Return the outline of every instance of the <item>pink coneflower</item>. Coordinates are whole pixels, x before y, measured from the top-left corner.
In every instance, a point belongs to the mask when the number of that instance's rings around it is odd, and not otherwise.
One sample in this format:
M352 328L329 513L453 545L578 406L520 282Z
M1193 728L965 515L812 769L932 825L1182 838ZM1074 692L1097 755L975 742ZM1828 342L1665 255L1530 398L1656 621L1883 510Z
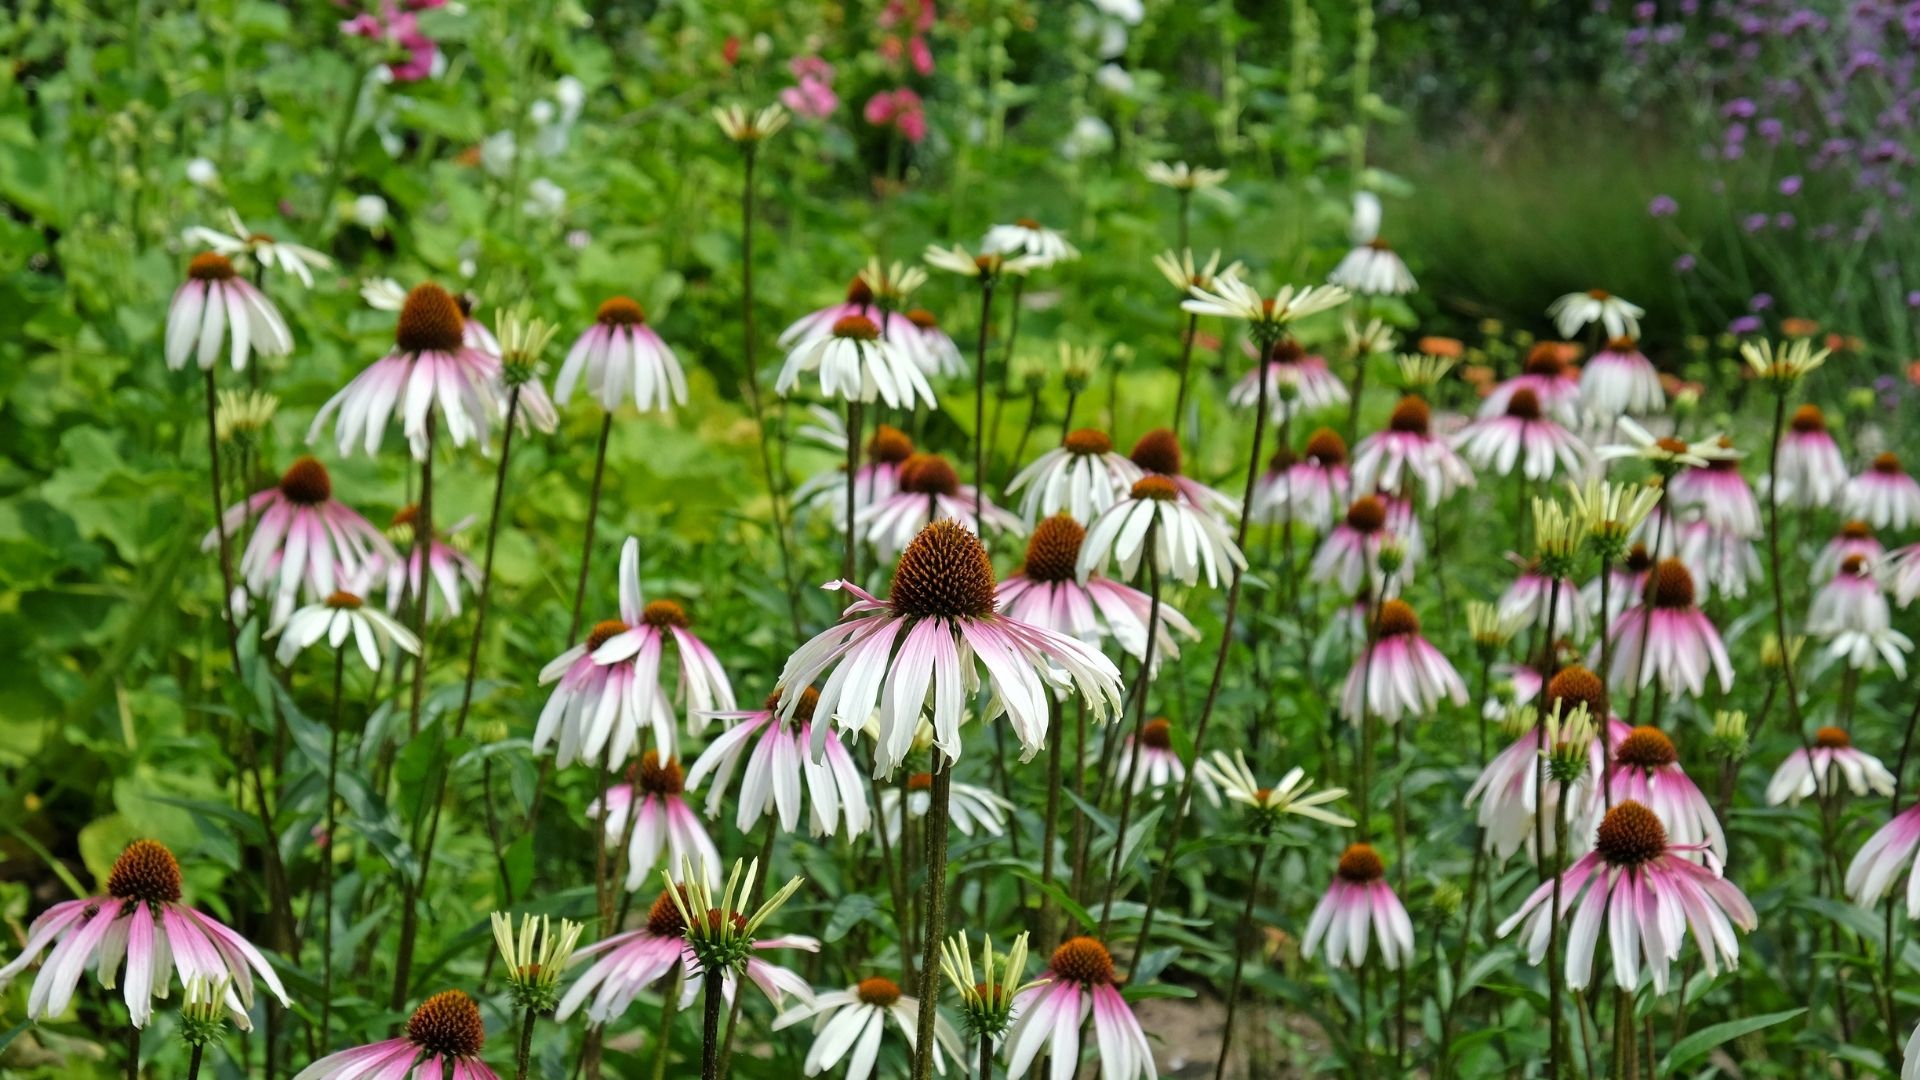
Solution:
M810 1019L815 1037L803 1064L804 1075L814 1076L847 1062L844 1080L868 1080L873 1074L889 1018L898 1029L909 1053L917 1038L919 999L904 994L897 982L875 975L845 989L823 993L775 1018L771 1030L781 1030ZM966 1051L959 1034L944 1017L936 1013L932 1063L937 1073L945 1075L945 1053L965 1062Z
M1111 440L1103 431L1088 428L1067 433L1060 446L1046 452L1020 472L1008 486L1008 495L1027 490L1020 503L1020 515L1029 523L1063 511L1079 521L1090 522L1124 496L1144 472L1128 458L1115 452Z
M203 371L215 367L224 342L234 371L243 370L252 354L274 357L290 354L293 342L290 331L279 311L265 295L239 275L228 256L207 251L194 257L188 265L186 282L177 289L169 305L165 338L165 359L169 370L181 370L192 357Z
M374 575L384 577L386 607L389 613L396 613L420 595L424 589L421 570L423 556L427 571L437 588L441 602L435 605L432 590L427 590L429 620L458 617L462 612L461 589L477 590L481 580L480 570L465 552L449 541L473 523L471 517L463 519L444 531L436 529L420 552L411 539L418 520L418 504L409 504L396 512L390 522L398 554L372 565Z
M935 313L923 308L912 308L905 312L905 325L894 324L894 331L907 346L924 372L928 374L945 378L955 378L969 371L968 361L955 342L942 328Z
M1537 696L1544 682L1538 667L1533 664L1503 662L1493 665L1491 672L1495 692L1488 695L1482 706L1482 715L1491 720L1500 720L1506 717L1513 706L1525 705Z
M816 685L832 669L820 692L818 712L834 719L843 731L861 729L878 708L877 768L886 773L909 753L921 715L930 701L934 741L951 761L962 755L959 728L980 688L982 666L992 694L986 720L1005 713L1029 758L1044 745L1048 724L1048 688L1073 688L1087 700L1096 719L1121 708L1119 672L1101 653L1072 638L1013 620L995 611L996 580L985 548L971 532L951 520L933 521L905 547L885 602L846 580L829 584L855 596L837 625L816 636L789 657L778 684L783 687ZM782 701L781 719L790 720L799 706L799 695L787 695ZM816 726L814 747L817 753L825 728Z
M1161 475L1172 482L1182 499L1197 509L1224 520L1236 519L1241 511L1239 500L1183 474L1183 457L1178 438L1169 428L1150 429L1137 440L1129 455L1129 460L1146 473Z
M1739 961L1734 927L1750 931L1758 924L1754 909L1738 888L1721 876L1717 861L1702 865L1680 856L1702 850L1703 845L1670 844L1658 815L1636 801L1614 804L1595 829L1594 848L1559 876L1557 913L1554 909L1555 881L1543 882L1498 929L1502 937L1521 926L1530 961L1537 965L1547 953L1554 921L1575 912L1567 930L1565 976L1570 987L1584 988L1589 984L1603 926L1608 932L1615 985L1629 991L1639 985L1643 963L1650 972L1655 994L1667 992L1671 963L1677 959L1689 928L1696 937L1708 975L1718 974L1722 957L1730 967Z
M255 525L241 558L238 569L249 592L264 596L271 588L273 595L269 623L278 626L290 615L302 586L311 601L325 598L369 570L398 557L387 538L356 512L333 498L331 480L325 467L313 457L301 457L284 473L279 483L227 509L222 520L226 535L233 536L250 519ZM220 544L218 529L203 538L202 551L212 551Z
M1388 724L1396 724L1404 717L1431 717L1443 698L1460 707L1469 701L1465 684L1446 657L1421 635L1418 617L1410 605L1398 599L1384 599L1375 618L1373 642L1356 658L1345 682L1341 700L1341 714L1353 724L1364 714L1378 717Z
M1744 598L1750 582L1761 578L1762 569L1758 552L1752 541L1712 525L1703 519L1679 525L1678 556L1694 575L1696 581L1704 586L1708 595L1718 595L1730 599Z
M1385 878L1385 865L1373 847L1364 842L1349 845L1340 857L1329 888L1314 909L1300 944L1303 957L1312 957L1325 941L1324 961L1331 967L1361 968L1366 962L1371 938L1377 938L1381 960L1388 970L1396 970L1403 959L1411 960L1414 948L1413 928L1405 908Z
M709 715L716 719L740 721L711 741L686 776L686 788L693 790L712 777L705 809L710 818L719 818L736 768L745 758L734 823L744 834L765 814L776 814L784 832L797 831L802 800L805 795L812 836L834 836L843 816L849 838L862 834L872 821L865 788L858 769L838 732L826 731L822 741L823 752L818 760L808 752L818 694L810 687L801 692L801 701L791 722L777 719L778 695L769 698L761 710L717 712Z
M1871 908L1876 906L1902 868L1913 856L1916 846L1920 846L1920 804L1899 813L1874 833L1849 864L1844 883L1848 897L1862 907ZM1920 863L1916 863L1909 879L1906 898L1909 918L1920 919Z
M500 411L494 390L501 373L501 359L465 344L465 320L454 298L436 284L424 283L409 292L398 319L394 349L360 373L322 407L309 430L308 442L315 441L328 420L337 412L336 439L341 454L348 455L357 441L369 455L377 453L390 418L398 405L413 456L418 461L427 455L429 417L436 411L457 447L476 439L484 444L488 428Z
M585 389L609 412L616 410L630 397L641 412L656 410L663 413L687 403L687 386L679 358L647 321L641 305L626 296L615 296L601 303L594 323L579 336L562 365L555 384L554 397L561 406L567 403L575 387L584 378Z
M1053 1076L1058 1080L1064 1067L1070 1071L1078 1067L1082 1024L1091 1013L1098 1047L1102 1080L1132 1080L1144 1076L1150 1080L1157 1075L1146 1033L1117 988L1113 960L1107 947L1091 936L1077 936L1066 941L1054 951L1040 984L1017 993L1013 1006L1015 1019L1005 1038L1009 1080L1024 1077L1043 1047L1048 1048L1054 1063Z
M891 424L877 424L855 473L853 496L856 515L878 500L890 497L898 490L899 468L916 453L912 438ZM822 470L793 489L793 498L796 503L814 508L828 519L837 531L845 531L847 490L845 470L843 464ZM801 426L799 433L845 457L847 440L844 423L836 413L818 406L809 406L816 422Z
M606 768L616 768L633 753L642 725L651 726L655 746L671 757L676 742L674 709L660 685L660 662L670 635L680 657L679 696L688 705L698 727L704 727L703 713L736 705L731 687L710 650L691 633L685 608L671 600L644 603L638 578L638 541L630 537L623 546L620 567L620 618L594 624L585 639L548 663L539 674L540 685L558 681L537 723L531 750L537 754L557 739L557 762L562 768L577 760L598 764L604 750Z
M303 1069L293 1080L401 1080L406 1077L437 1078L450 1075L451 1080L498 1080L497 1074L480 1059L486 1036L483 1018L475 1000L460 990L446 990L427 999L410 1016L403 1036L331 1054Z
M686 921L670 895L663 892L650 909L645 925L635 930L616 934L573 953L573 964L593 961L563 995L554 1015L557 1021L565 1021L592 998L585 1011L590 1026L602 1026L621 1014L642 991L680 964L682 975L680 1006L689 1005L701 990L700 967L686 941ZM811 989L798 974L753 956L746 963L746 974L778 1008L787 994L811 1001ZM819 950L818 940L801 934L753 940L754 951L781 949ZM723 975L723 994L730 1002L737 986L737 976L730 967Z
M1844 492L1844 510L1851 517L1863 519L1877 529L1906 529L1920 521L1920 484L1905 471L1897 455L1887 452L1875 457L1868 469L1847 482Z
M1724 832L1708 800L1678 763L1678 755L1672 739L1657 728L1645 725L1634 728L1614 747L1604 783L1612 804L1630 800L1652 809L1678 846L1707 846L1722 863L1728 851Z
M1133 774L1133 791L1137 794L1150 789L1157 799L1169 785L1180 784L1185 780L1187 769L1173 745L1171 723L1164 718L1155 718L1144 724L1137 744L1132 735L1126 736L1114 767L1115 784L1124 783L1128 772ZM1195 780L1210 789L1213 784L1204 770ZM1139 761L1137 766L1132 764L1137 745ZM1214 793L1211 797L1217 806L1218 795Z
M790 350L776 381L776 391L784 396L792 392L803 374L818 372L819 392L823 397L862 402L883 401L889 408L914 409L920 402L932 407L936 398L912 352L900 341L882 333L882 324L890 321L883 312L844 315L836 319L826 329L800 333Z
M1533 393L1540 409L1563 425L1571 425L1576 421L1581 390L1579 375L1566 360L1573 349L1565 343L1548 341L1535 344L1531 349L1520 373L1495 385L1482 401L1477 414L1481 420L1508 414L1515 394L1524 389Z
M1485 847L1503 861L1524 847L1529 859L1537 862L1542 841L1549 856L1556 852L1555 828L1540 828L1536 816L1536 791L1544 798L1549 819L1557 813L1572 827L1577 848L1585 848L1584 824L1600 802L1600 787L1610 750L1632 731L1612 715L1606 688L1598 676L1583 666L1572 665L1559 670L1549 682L1546 699L1534 713L1532 726L1485 765L1462 804L1471 808L1478 802L1477 820L1484 831ZM1538 720L1543 715L1570 716L1579 705L1586 705L1589 717L1604 718L1605 743L1595 738L1588 747L1588 766L1581 783L1569 786L1567 802L1561 803L1561 784L1539 782L1545 725ZM1539 670L1528 668L1533 681L1521 704L1539 692Z
M236 1026L249 1030L255 974L284 1006L291 1001L272 967L255 947L227 926L181 903L182 874L174 855L154 840L136 840L124 849L109 872L106 895L56 903L32 922L20 953L0 971L2 988L52 946L29 992L25 1016L36 1021L64 1014L86 967L94 965L100 985L111 990L120 981L132 1026L143 1029L152 1014L152 999L169 994L171 967L183 987L197 979L228 985L223 1001Z
M1342 381L1330 371L1324 357L1307 352L1296 339L1285 337L1272 344L1264 363L1258 363L1229 390L1228 399L1233 406L1245 409L1256 408L1262 399L1261 378L1265 379L1265 399L1271 420L1277 425L1288 417L1314 413L1349 401L1349 393ZM1247 347L1250 356L1253 348L1250 342Z
M1556 595L1553 579L1541 574L1537 561L1519 559L1509 554L1519 567L1519 573L1497 602L1499 616L1519 629L1526 629L1545 622L1552 608L1553 625L1546 630L1551 640L1566 637L1583 641L1588 635L1592 616L1580 591L1569 579L1559 579Z
M1920 544L1912 544L1895 550L1887 555L1881 565L1886 586L1896 602L1903 608L1909 606L1916 596L1920 596Z
M1657 681L1666 693L1685 691L1696 698L1704 694L1707 671L1717 672L1722 692L1730 690L1733 678L1731 661L1716 629L1695 604L1693 576L1679 559L1662 559L1650 573L1650 584L1641 602L1621 613L1609 631L1615 642L1608 679L1617 690Z
M1898 678L1906 677L1904 653L1913 649L1911 640L1891 627L1890 606L1867 562L1857 555L1844 560L1832 579L1816 593L1809 611L1807 629L1810 634L1829 639L1829 656L1844 658L1851 668L1871 670L1883 658Z
M895 492L875 499L856 514L855 527L860 529L882 559L894 559L930 522L951 520L977 534L981 523L974 518L975 486L960 483L955 469L945 458L935 454L915 453L898 466ZM981 496L979 500L983 521L998 531L1021 535L1027 530L1023 520Z
M601 813L601 801L597 798L588 806L587 817L602 820L604 841L611 850L629 835L627 889L634 892L651 874L665 853L668 873L677 881L689 863L712 885L717 885L720 862L717 850L700 821L684 800L685 778L679 762L650 749L628 771L626 783L609 786L605 795L606 814ZM637 799L637 816L628 822Z
M998 585L999 611L1014 620L1073 637L1096 646L1109 636L1129 655L1143 660L1152 605L1150 595L1097 573L1079 581L1076 568L1088 532L1071 517L1061 514L1041 520L1029 539L1024 565ZM1154 656L1156 670L1161 660L1178 658L1180 651L1176 635L1197 641L1199 634L1189 620L1163 598L1160 604Z
M1536 392L1524 387L1513 390L1503 414L1473 420L1452 437L1451 444L1479 469L1491 468L1502 476L1512 473L1517 463L1526 478L1537 481L1551 479L1556 467L1575 474L1585 468L1591 453L1582 441L1559 423L1545 415Z
M1766 800L1769 805L1791 802L1797 805L1805 797L1830 794L1842 779L1855 796L1865 796L1870 791L1884 796L1893 794L1896 780L1879 759L1853 746L1850 735L1840 727L1824 726L1815 731L1811 750L1802 746L1790 752L1771 778L1766 791Z
M1582 367L1579 378L1581 404L1588 413L1603 421L1610 421L1624 414L1643 415L1661 411L1666 405L1666 395L1657 370L1630 336L1611 339L1605 348L1594 354Z
M1377 588L1383 583L1378 558L1382 545L1397 539L1387 530L1387 509L1381 499L1372 495L1362 495L1348 507L1344 519L1327 532L1309 568L1309 579L1316 582L1334 584L1344 593L1354 593L1362 587ZM1402 575L1396 574L1396 588Z
M1354 487L1347 461L1347 445L1336 432L1324 427L1312 432L1300 458L1282 463L1281 452L1276 454L1268 475L1256 489L1252 511L1258 519L1270 522L1286 520L1323 532L1332 526L1335 508L1347 505Z
M1709 459L1705 465L1688 467L1672 478L1667 487L1666 506L1672 510L1699 509L1702 520L1716 528L1743 538L1758 537L1761 533L1761 510L1754 492L1739 470L1739 458L1732 453L1730 444L1722 440L1726 455Z
M1793 415L1787 431L1782 435L1776 454L1777 474L1768 480L1782 505L1802 508L1825 507L1835 503L1848 481L1848 473L1842 452L1830 433L1822 411L1816 405L1804 404Z
M1247 566L1245 557L1219 519L1182 497L1174 478L1152 472L1135 482L1129 493L1090 525L1078 559L1077 573L1083 581L1106 570L1110 562L1118 561L1123 576L1135 579L1143 559L1151 557L1152 571L1185 585L1196 584L1203 572L1209 587L1217 587L1224 566L1227 572Z
M1863 521L1852 520L1845 522L1818 554L1811 564L1810 577L1815 585L1823 583L1833 576L1848 557L1859 556L1870 566L1879 566L1886 553L1884 547L1874 534L1872 527Z
M963 836L972 837L978 830L997 837L1005 834L1008 820L1015 808L1012 803L992 789L955 780L950 783L949 824ZM901 808L904 802L907 816L916 819L925 818L931 807L932 773L921 772L909 775L900 786L883 788L878 797L878 809L881 825L890 841L898 844L902 826Z
M1364 437L1354 449L1353 478L1359 490L1384 490L1399 493L1408 479L1419 483L1429 509L1460 488L1474 486L1474 474L1449 443L1431 434L1431 410L1425 400L1407 395L1395 406L1387 429Z
M1654 561L1643 544L1636 543L1629 549L1625 558L1606 567L1602 572L1610 577L1606 590L1605 610L1602 610L1601 583L1599 576L1581 589L1582 602L1601 622L1602 626L1612 626L1621 613L1638 597L1642 595L1648 571L1653 567Z
M844 301L811 311L784 328L777 341L780 346L789 348L801 342L831 334L836 323L846 318L857 317L869 320L889 339L903 329L904 317L883 307L877 300L874 288L864 271L856 274L846 288Z

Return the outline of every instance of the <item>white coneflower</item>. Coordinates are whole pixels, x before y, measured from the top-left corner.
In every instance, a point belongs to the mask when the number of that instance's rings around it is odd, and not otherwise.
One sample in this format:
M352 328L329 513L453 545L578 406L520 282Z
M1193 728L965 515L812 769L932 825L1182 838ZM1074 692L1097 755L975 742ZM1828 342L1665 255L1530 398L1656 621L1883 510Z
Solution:
M756 111L750 111L747 107L736 104L713 109L712 117L727 138L737 143L751 144L760 142L787 126L791 115L779 104L768 105Z
M1404 262L1378 234L1382 213L1380 200L1373 193L1361 191L1355 194L1350 237L1353 247L1328 276L1329 282L1361 296L1403 295L1415 291L1418 285Z
M1562 295L1546 309L1563 338L1574 338L1587 325L1599 323L1609 339L1640 336L1638 319L1645 314L1644 309L1602 289L1591 290Z
M1181 307L1190 313L1221 317L1249 323L1258 333L1276 337L1279 328L1294 320L1339 306L1349 298L1347 291L1337 286L1282 287L1269 298L1238 278L1222 276L1216 279L1210 288L1192 287L1188 298Z
M324 600L293 611L284 623L269 630L266 636L281 635L275 659L282 665L290 664L296 655L325 637L331 649L340 650L351 635L368 670L380 671L384 646L391 646L412 655L418 655L419 640L390 615L365 605L361 597L349 592L336 591Z
M1218 278L1237 277L1245 271L1244 265L1236 260L1222 268L1220 264L1222 255L1218 248L1209 253L1204 263L1199 262L1194 251L1189 248L1178 251L1167 250L1153 256L1153 263L1167 281L1185 298L1193 288L1210 289Z
M1183 192L1191 192L1218 187L1229 177L1229 170L1189 165L1186 161L1175 162L1153 161L1143 166L1143 173L1149 182Z
M1043 261L1029 255L984 250L978 257L959 244L945 248L930 244L923 253L923 258L930 266L966 277L995 280L1004 275L1023 276L1046 265Z
M1180 496L1179 487L1167 476L1155 474L1142 477L1133 485L1127 497L1118 501L1091 524L1078 559L1078 576L1083 582L1094 572L1104 573L1109 562L1118 559L1124 578L1133 579L1151 544L1154 569L1180 583L1193 586L1204 571L1209 586L1217 587L1223 568L1246 568L1246 558L1218 519Z
M990 254L1023 255L1035 261L1035 268L1049 267L1057 263L1077 260L1080 253L1061 233L1045 226L1033 219L1023 217L1010 224L996 225L990 228L981 244L983 252Z
M817 371L821 396L864 402L881 399L891 408L912 409L922 402L932 408L936 399L914 354L902 343L883 336L876 320L863 315L846 315L836 320L826 332L803 338L791 349L776 381L776 391L784 396L792 392L802 374Z
M231 234L203 226L192 226L185 230L183 237L187 242L207 247L225 256L247 255L263 267L294 276L306 287L313 287L312 270L330 270L334 264L330 257L310 247L276 239L268 234L249 230L236 211L230 208L227 213Z
M1020 514L1029 524L1062 511L1083 522L1092 521L1131 489L1144 472L1128 458L1114 451L1111 439L1103 432L1089 427L1067 433L1060 446L1048 451L1019 473L1007 487L1008 495L1025 490L1020 505Z

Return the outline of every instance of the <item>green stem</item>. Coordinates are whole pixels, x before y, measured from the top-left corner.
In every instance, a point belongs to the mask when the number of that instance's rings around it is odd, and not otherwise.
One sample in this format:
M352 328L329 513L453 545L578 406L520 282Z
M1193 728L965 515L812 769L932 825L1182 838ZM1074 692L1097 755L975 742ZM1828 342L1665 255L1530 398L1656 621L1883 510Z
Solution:
M1221 1046L1213 1080L1224 1080L1230 1049L1245 959L1249 950L1245 946L1269 844L1264 836L1256 847L1253 867L1247 888L1247 895L1230 948L1235 956L1225 1003L1226 1010L1221 1039Z
M925 930L922 942L922 963L919 975L919 1004L916 1048L912 1080L927 1080L931 1074L932 1056L936 1037L935 1028L940 942L944 930L947 858L952 762L936 747L934 754L930 809L925 818L927 858L927 874L925 886Z

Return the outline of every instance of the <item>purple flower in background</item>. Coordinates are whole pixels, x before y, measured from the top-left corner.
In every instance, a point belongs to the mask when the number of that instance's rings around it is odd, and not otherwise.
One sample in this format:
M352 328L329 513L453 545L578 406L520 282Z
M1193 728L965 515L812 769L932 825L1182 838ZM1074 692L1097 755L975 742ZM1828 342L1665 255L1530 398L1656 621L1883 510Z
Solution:
M1756 313L1770 309L1773 305L1774 301L1770 294L1762 292L1754 295L1750 300L1748 305L1750 310Z
M1768 215L1764 213L1753 213L1745 216L1742 221L1742 228L1750 234L1757 233L1765 229L1769 220Z
M1724 133L1724 138L1727 143L1739 143L1744 141L1748 133L1748 125L1737 121L1728 125Z
M1920 309L1920 290L1911 290L1906 295L1906 303L1909 308L1914 309Z
M1711 49L1718 50L1723 50L1729 47L1732 42L1730 36L1724 33L1715 33L1708 36L1708 44Z
M1728 119L1744 119L1751 118L1756 115L1757 108L1754 102L1749 98L1741 97L1730 101L1722 107L1722 117Z
M1762 119L1757 122L1756 128L1760 136L1770 144L1778 145L1782 137L1785 126L1776 118L1769 117Z
M1691 254L1683 254L1674 259L1673 269L1676 273L1685 274L1692 272L1696 268L1697 262L1695 257Z
M1656 28L1653 36L1656 44L1664 46L1674 45L1684 39L1685 27L1677 23L1669 23Z
M1758 315L1745 315L1732 320L1727 327L1727 332L1739 336L1745 336L1759 333L1763 328L1763 322Z
M1657 12L1656 5L1648 0L1643 0L1635 4L1633 10L1633 14L1636 19L1643 22L1649 22L1653 20Z
M1787 196L1793 196L1799 193L1802 187L1802 177L1797 174L1785 176L1779 181L1778 188L1780 194Z
M1682 0L1679 6L1680 14L1684 16L1692 16L1698 13L1699 7L1698 0Z
M1671 217L1678 212L1679 206L1676 200L1667 194L1661 194L1655 196L1649 203L1647 211L1650 217L1659 218Z
M1635 26L1624 35L1624 44L1630 48L1639 48L1647 44L1650 38L1650 33L1646 27Z
M1793 214L1789 212L1782 211L1775 214L1773 221L1774 227L1779 230L1792 230L1797 224L1797 220Z

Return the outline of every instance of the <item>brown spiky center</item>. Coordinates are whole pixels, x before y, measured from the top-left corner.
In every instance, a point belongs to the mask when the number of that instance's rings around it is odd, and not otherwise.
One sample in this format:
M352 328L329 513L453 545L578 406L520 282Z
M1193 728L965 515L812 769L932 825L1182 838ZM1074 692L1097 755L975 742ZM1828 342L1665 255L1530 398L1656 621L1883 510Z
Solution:
M793 719L795 723L808 723L813 719L819 697L819 692L810 686L802 691L794 710ZM764 708L768 712L776 712L781 706L783 695L780 691L776 691L766 699Z
M597 310L596 321L602 324L613 326L637 326L646 322L644 310L638 302L626 296L614 296L604 301Z
M984 618L994 613L996 580L987 550L972 532L948 518L931 523L909 542L898 563L890 591L890 604L897 613L916 618Z
M1389 427L1392 431L1425 436L1430 433L1431 411L1429 405L1420 398L1408 396L1402 398L1391 414Z
M663 763L657 750L648 750L634 768L631 778L645 794L654 795L679 796L684 790L684 773L676 758L667 758Z
M1872 466L1873 470L1882 474L1895 475L1903 472L1901 462L1897 455L1891 452L1882 452L1873 459Z
M880 336L880 329L874 321L861 315L847 315L835 320L831 332L834 337L862 341L876 341Z
M1154 718L1143 727L1141 741L1144 746L1160 750L1167 750L1172 748L1171 723L1163 718Z
M237 273L231 260L226 256L213 252L204 252L194 256L190 261L186 272L190 279L209 282L230 280L236 277Z
M1823 726L1816 731L1813 741L1816 747L1832 749L1848 748L1852 745L1850 735L1841 728L1829 726Z
M1563 716L1569 715L1576 706L1584 704L1596 723L1609 715L1610 701L1604 682L1590 669L1576 664L1562 668L1548 681L1543 706L1549 715L1557 702Z
M334 592L327 597L324 603L328 608L347 610L357 610L363 606L363 600L360 596L347 591L342 590Z
M1339 860L1336 871L1339 878L1350 883L1365 884L1381 880L1384 876L1384 863L1371 844L1355 843L1346 848Z
M1611 866L1622 867L1639 866L1660 856L1667 848L1666 830L1656 815L1641 803L1625 799L1607 811L1596 831L1595 849Z
M1509 399L1506 412L1507 416L1527 422L1534 422L1540 420L1542 411L1538 396L1532 389L1523 387L1515 390Z
M1565 375L1566 365L1558 345L1550 342L1540 342L1532 348L1525 362L1524 369L1527 374L1536 376L1559 377Z
M864 306L872 304L874 300L874 290L867 281L864 274L858 274L849 282L846 292L846 303L853 305Z
M1791 427L1794 432L1804 434L1824 433L1828 430L1824 415L1817 405L1803 404L1796 411L1791 420Z
M1368 242L1365 246L1372 250L1381 252L1392 251L1391 247L1385 239L1380 237L1376 237Z
M863 979L856 985L855 992L861 1003L885 1008L894 1004L903 996L898 983L884 977L875 976Z
M429 998L419 1006L408 1020L406 1032L409 1041L432 1054L464 1059L476 1057L484 1046L485 1028L479 1008L470 996L460 990L447 990Z
M1384 528L1386 521L1386 509L1380 499L1370 494L1355 500L1350 506L1346 515L1346 525L1355 531L1364 534L1375 534Z
M1015 220L1015 224L1020 228L1032 231L1041 231L1043 227L1040 222L1033 218L1029 217L1020 217Z
M411 529L418 518L419 508L418 503L410 503L397 509L390 519L389 527L395 529Z
M1323 467L1328 467L1345 464L1347 458L1347 445L1340 435L1328 428L1323 427L1318 429L1310 436L1305 448L1305 457Z
M959 491L959 482L957 474L951 463L938 455L925 453L914 453L903 462L899 468L897 481L900 489L908 493L954 497Z
M933 312L923 308L914 308L906 313L906 317L911 324L922 331L937 329L939 325L937 317Z
M1087 986L1112 984L1116 975L1110 951L1098 939L1083 935L1071 938L1057 948L1050 959L1049 968L1059 978Z
M1867 523L1860 520L1849 520L1842 525L1839 531L1841 537L1851 540L1867 540L1873 537L1872 527Z
M1670 737L1656 727L1643 725L1634 728L1615 750L1615 760L1621 764L1649 770L1671 766L1677 762L1677 751Z
M444 288L430 282L418 285L410 291L402 307L396 329L395 343L403 352L452 351L462 346L465 319L457 302Z
M1269 473L1278 474L1284 472L1294 466L1299 461L1299 457L1290 447L1283 445L1276 449L1269 459L1268 468Z
M685 629L691 627L691 621L684 607L679 602L668 599L657 599L644 605L641 622L656 629L678 628Z
M628 625L619 620L602 620L593 626L585 642L585 648L589 654L597 650L608 641L628 630Z
M1171 501L1178 497L1178 486L1168 477L1157 475L1149 475L1137 480L1130 489L1130 497L1137 500Z
M1102 455L1112 451L1112 441L1106 433L1094 428L1081 428L1068 433L1063 439L1062 446L1071 454L1082 456Z
M650 908L647 921L647 931L655 937L677 938L684 937L687 925L671 892L662 892ZM684 903L685 897L684 891L679 899Z
M1410 635L1418 635L1420 628L1418 616L1410 605L1400 599L1390 599L1381 603L1377 619L1377 636L1381 638Z
M314 506L327 502L331 495L331 480L326 468L316 459L310 456L303 456L295 461L282 476L279 486L281 494L289 501L302 506Z
M1644 544L1636 543L1630 549L1624 561L1625 569L1634 574L1644 573L1653 566L1653 559Z
M129 844L115 861L108 878L108 894L116 898L158 904L179 902L181 895L182 876L177 861L169 849L158 841L143 839Z
M1656 439L1654 445L1666 454L1675 456L1686 454L1690 448L1686 442L1677 438L1669 436Z
M1856 554L1845 557L1840 563L1837 569L1840 575L1852 577L1866 577L1867 562L1864 556Z
M1086 535L1086 529L1067 514L1061 512L1038 523L1028 542L1024 574L1031 580L1050 583L1069 581L1076 577L1079 554Z
M1290 337L1283 337L1271 346L1268 356L1270 362L1284 364L1296 364L1302 361L1306 355L1305 349L1297 340Z
M1675 558L1665 558L1660 560L1654 571L1651 590L1652 601L1655 607L1667 609L1685 609L1693 606L1695 598L1695 585L1691 574L1683 563Z
M1610 299L1611 295L1607 290L1595 288L1587 291L1587 296L1592 299L1598 301L1606 301Z
M870 457L877 462L897 466L912 456L915 451L913 440L907 434L892 425L880 424L869 441L867 449Z
M925 791L930 790L932 783L932 773L921 772L910 775L905 784L907 791Z
M1131 451L1130 458L1134 464L1150 472L1166 475L1179 475L1182 467L1182 455L1177 436L1169 429L1158 427L1141 436Z
M1623 353L1632 352L1637 349L1637 339L1627 336L1622 336L1609 339L1607 345L1608 351Z

